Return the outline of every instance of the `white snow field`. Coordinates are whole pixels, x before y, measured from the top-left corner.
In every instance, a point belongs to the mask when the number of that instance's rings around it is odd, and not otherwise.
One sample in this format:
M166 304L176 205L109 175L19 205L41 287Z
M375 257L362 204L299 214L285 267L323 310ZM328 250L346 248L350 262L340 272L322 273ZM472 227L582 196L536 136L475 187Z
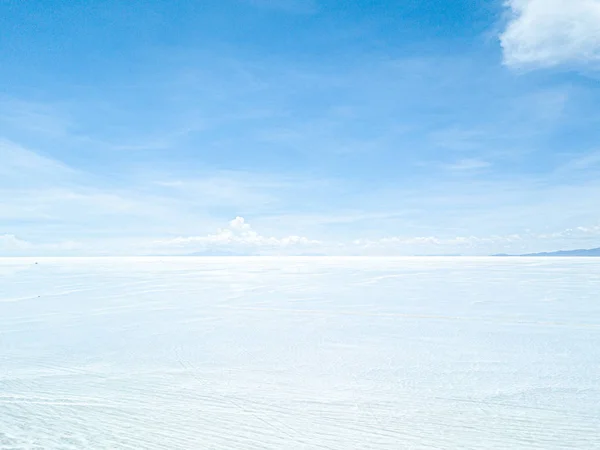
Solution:
M488 258L186 258L8 258L0 259L0 449L479 449L600 449L600 259Z

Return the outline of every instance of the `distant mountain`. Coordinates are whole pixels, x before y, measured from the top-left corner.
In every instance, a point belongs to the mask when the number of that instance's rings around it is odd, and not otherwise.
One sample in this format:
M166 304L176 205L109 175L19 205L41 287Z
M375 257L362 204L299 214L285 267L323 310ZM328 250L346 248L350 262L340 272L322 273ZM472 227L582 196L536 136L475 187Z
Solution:
M504 257L509 256L534 257L600 257L600 248L595 248L593 249L589 249L567 250L551 252L534 253L528 254L516 255L498 254L492 256Z
M596 248L592 249L587 249L569 250L550 252L537 253L521 255L531 257L535 256L548 257L552 256L559 257L600 257L600 248Z

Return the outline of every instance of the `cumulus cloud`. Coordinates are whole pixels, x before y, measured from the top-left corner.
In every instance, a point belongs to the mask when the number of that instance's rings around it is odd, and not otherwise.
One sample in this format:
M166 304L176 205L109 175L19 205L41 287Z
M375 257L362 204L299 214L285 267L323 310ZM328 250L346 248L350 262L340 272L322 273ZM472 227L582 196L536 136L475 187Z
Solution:
M568 63L600 62L600 0L507 0L506 5L510 10L511 16L506 28L500 37L504 53L504 60L507 65L515 67L550 67Z
M157 244L168 247L191 248L206 248L210 249L219 248L226 248L237 249L241 248L258 250L281 249L315 245L319 245L320 241L309 239L305 237L293 235L279 238L264 236L255 231L246 221L243 217L239 216L229 222L228 227L224 228L218 229L216 233L203 236L177 237L173 239L158 241Z

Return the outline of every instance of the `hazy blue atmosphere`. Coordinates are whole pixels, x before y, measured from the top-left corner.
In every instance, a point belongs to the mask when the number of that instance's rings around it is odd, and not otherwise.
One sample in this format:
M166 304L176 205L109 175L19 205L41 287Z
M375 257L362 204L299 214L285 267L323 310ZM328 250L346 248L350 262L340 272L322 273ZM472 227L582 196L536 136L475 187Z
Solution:
M0 255L289 254L376 255L525 253L600 246L600 36L600 3L596 0L412 0L398 1L264 0L142 1L2 0L0 10Z

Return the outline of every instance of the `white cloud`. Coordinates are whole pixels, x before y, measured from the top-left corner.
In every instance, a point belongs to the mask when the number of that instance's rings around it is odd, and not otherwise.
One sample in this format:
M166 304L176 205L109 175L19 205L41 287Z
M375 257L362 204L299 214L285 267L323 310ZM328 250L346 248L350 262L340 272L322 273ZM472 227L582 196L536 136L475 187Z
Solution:
M264 236L253 230L243 217L237 217L230 221L228 227L219 229L216 233L203 236L180 237L154 242L163 247L194 249L213 249L217 248L258 250L281 249L300 247L315 246L321 244L320 241L310 239L300 236L288 236L280 238Z
M523 240L520 235L512 234L514 235L482 237L472 236L461 236L445 238L433 236L415 237L387 237L375 240L362 239L356 240L353 243L358 246L367 247L430 247L473 247L488 244L494 244L513 243Z
M586 227L582 226L576 228L577 231L582 233L594 235L600 235L600 225L595 225L597 226L590 226Z
M479 236L470 235L460 236L418 236L414 237L390 236L374 239L338 240L314 240L300 236L271 237L261 235L252 228L243 217L236 217L225 227L212 234L151 241L143 239L124 239L119 242L109 240L81 242L67 241L52 243L31 243L12 234L0 235L0 256L95 255L191 254L197 252L202 254L281 255L301 255L305 254L361 256L406 256L424 254L447 254L486 255L505 252L515 254L573 248L587 248L598 247L596 243L600 234L600 225L579 226L556 231L543 233L530 231L518 234ZM110 250L119 247L120 251Z
M445 166L448 170L460 172L461 171L475 171L487 168L492 165L488 162L480 159L472 158L465 158Z
M72 123L70 119L58 108L54 105L12 99L0 98L0 122L4 127L13 129L48 138L58 138L68 136Z
M61 254L71 252L75 252L81 249L81 245L79 243L72 241L59 242L55 243L35 244L26 240L21 239L13 234L4 234L0 236L0 256L38 255L51 254Z
M255 212L270 205L277 203L277 196L274 192L280 193L287 189L295 188L294 180L276 180L269 178L257 176L253 174L241 172L221 172L204 175L193 179L186 179L151 181L167 195L175 196L193 204L201 204L205 206L228 206L233 207L238 211L244 211L246 208Z
M26 250L32 247L32 244L26 241L19 239L15 235L11 234L0 235L0 251L5 252L12 252Z
M569 239L589 237L594 238L600 236L600 225L594 225L590 226L580 226L572 228L568 228L564 230L555 232L547 233L543 233L535 235L534 237L540 239Z
M560 168L561 171L584 170L592 169L600 166L600 151L594 151L575 158L567 162L564 166Z
M444 254L478 254L483 255L497 253L506 251L514 254L531 253L541 251L552 251L560 249L589 248L600 246L600 225L589 225L569 228L558 231L552 231L543 233L530 231L519 234L493 235L487 236L465 236L443 237L433 236L411 237L401 237L395 236L376 239L359 239L346 246L342 244L342 247L351 248L350 253L359 254L379 255Z
M568 63L582 63L600 61L600 0L509 0L505 3L511 12L511 17L504 32L499 36L504 52L504 60L507 65L515 67L550 67Z
M0 139L0 175L3 181L10 179L14 179L18 180L23 179L30 184L36 184L48 178L54 179L75 174L74 170L57 160L43 156L5 139Z

